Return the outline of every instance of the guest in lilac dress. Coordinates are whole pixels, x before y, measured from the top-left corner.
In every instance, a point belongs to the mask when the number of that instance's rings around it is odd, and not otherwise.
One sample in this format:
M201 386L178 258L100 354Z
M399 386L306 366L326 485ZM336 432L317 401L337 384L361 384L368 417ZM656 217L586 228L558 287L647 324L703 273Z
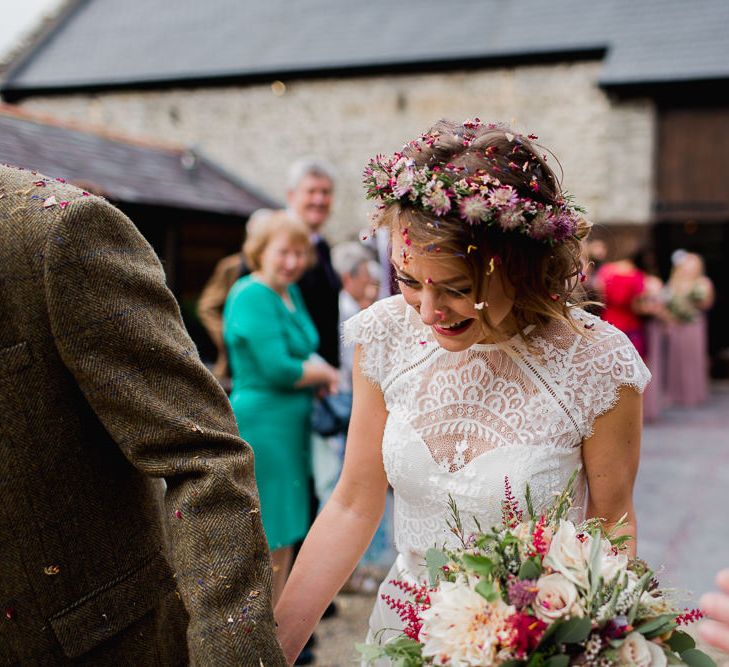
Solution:
M638 300L638 309L644 320L646 351L645 361L652 375L652 379L644 393L643 417L646 422L653 422L657 420L663 410L669 403L666 390L666 371L668 336L668 330L675 319L667 307L666 300L667 292L663 282L658 276L646 274L643 293Z
M675 320L668 330L668 362L666 372L666 380L669 397L673 404L681 406L696 406L708 399L708 365L706 311L712 306L714 298L714 288L710 279L705 275L703 260L698 254L681 252L675 254L673 268L667 286L667 306Z

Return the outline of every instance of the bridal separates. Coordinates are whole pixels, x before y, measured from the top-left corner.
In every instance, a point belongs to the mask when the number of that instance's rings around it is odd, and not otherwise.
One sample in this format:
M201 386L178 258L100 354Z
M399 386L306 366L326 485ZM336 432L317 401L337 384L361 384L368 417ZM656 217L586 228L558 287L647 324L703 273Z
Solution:
M651 376L627 336L605 322L577 308L573 313L579 332L565 322L555 321L531 328L501 344L477 344L462 352L448 352L438 345L430 328L422 323L417 312L398 294L375 304L344 323L346 341L361 345L361 372L381 388L388 413L382 446L385 470L394 492L394 531L398 558L382 585L370 621L370 639L386 639L402 630L400 619L382 600L383 593L400 599L403 593L388 583L394 578L425 582L424 555L429 547L456 546L456 538L447 528L449 496L456 501L466 532L476 531L474 516L484 529L500 523L505 477L524 508L524 489L528 483L536 510L547 507L581 462L581 442L591 435L595 419L615 405L621 385L628 385L642 392ZM576 486L576 519L585 514L586 494L585 474L580 471Z

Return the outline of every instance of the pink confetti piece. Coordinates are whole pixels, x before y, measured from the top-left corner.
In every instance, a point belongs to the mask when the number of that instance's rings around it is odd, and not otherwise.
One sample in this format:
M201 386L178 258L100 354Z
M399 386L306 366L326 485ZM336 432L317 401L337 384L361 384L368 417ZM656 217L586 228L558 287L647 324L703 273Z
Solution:
M59 203L59 207L63 210L68 206L70 202L68 201L60 201Z
M51 196L46 199L45 200L43 206L45 208L49 208L58 204L57 200L55 196Z
M484 301L481 302L477 303L474 304L474 308L477 310L483 310L485 306L486 307L489 305Z

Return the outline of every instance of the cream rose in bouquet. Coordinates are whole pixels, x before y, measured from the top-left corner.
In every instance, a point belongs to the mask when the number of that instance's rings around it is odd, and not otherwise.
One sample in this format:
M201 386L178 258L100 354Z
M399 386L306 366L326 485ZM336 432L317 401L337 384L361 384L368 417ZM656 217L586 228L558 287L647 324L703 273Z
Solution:
M683 664L692 667L715 667L712 660L696 648L692 638L678 628L701 617L697 610L679 610L643 561L628 558L625 548L626 537L616 535L621 523L608 534L601 519L592 519L576 524L567 518L576 474L550 509L537 516L526 488L527 519L518 504L506 478L502 525L466 536L457 508L452 502L450 527L463 545L457 549L429 550L426 557L430 581L417 586L399 581L392 582L407 596L403 599L384 598L403 620L404 634L382 644L357 646L366 663L388 657L394 667L420 667L427 664L445 667L567 667L574 664L589 667L663 667Z

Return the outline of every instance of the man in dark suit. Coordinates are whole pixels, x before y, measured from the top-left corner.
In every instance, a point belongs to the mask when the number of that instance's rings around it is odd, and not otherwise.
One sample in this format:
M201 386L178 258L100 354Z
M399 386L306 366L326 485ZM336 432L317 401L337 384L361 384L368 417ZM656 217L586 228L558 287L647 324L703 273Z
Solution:
M235 421L224 393L199 360L155 254L130 221L108 203L57 180L0 165L0 561L0 665L227 665L276 666L286 664L275 637L270 598L270 562L259 514L251 450L238 436Z
M334 367L339 367L339 307L338 302L341 283L331 263L330 248L327 242L321 235L321 230L329 217L333 198L334 180L331 168L322 161L315 159L302 159L292 165L289 174L287 194L288 207L292 216L305 223L310 228L318 262L303 275L298 284L307 307L319 334L320 339L319 354Z

